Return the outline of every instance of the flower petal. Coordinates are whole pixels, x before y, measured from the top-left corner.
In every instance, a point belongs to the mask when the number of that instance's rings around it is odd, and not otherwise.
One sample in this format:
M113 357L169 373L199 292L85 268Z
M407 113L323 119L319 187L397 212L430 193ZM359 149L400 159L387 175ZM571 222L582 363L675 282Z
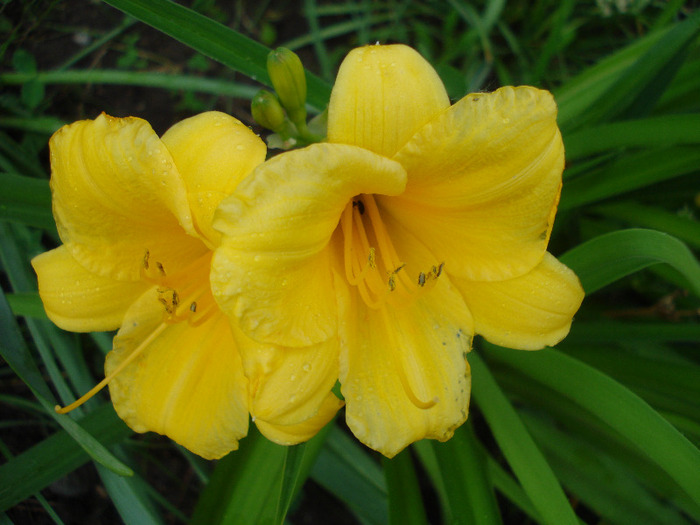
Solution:
M341 65L331 96L328 113L328 138L330 142L356 145L389 157L394 155L420 127L449 105L449 99L441 80L431 65L416 51L404 45L373 45L355 49L348 54Z
M422 128L395 157L407 170L409 177L406 192L397 198L381 200L389 211L428 245L435 255L446 262L446 270L452 274L474 280L499 280L522 275L539 263L547 246L561 187L561 176L564 164L564 149L556 121L556 106L550 93L528 87L507 88L488 94L470 94Z
M294 348L258 343L247 337L233 323L232 328L242 356L245 375L249 379L250 412L255 422L263 421L273 426L288 427L310 421L318 415L320 407L324 406L329 409L327 398L338 378L338 341L336 337L311 346ZM339 409L342 404L336 397L335 410ZM333 416L328 413L328 418Z
M341 391L346 400L346 419L349 427L361 442L391 458L409 444L425 437L446 441L467 418L471 380L466 355L470 349L473 331L472 318L459 293L443 274L412 299L401 306L385 305L376 311L365 306L354 287L338 288L340 323L339 332L341 339L340 370ZM402 253L414 253L421 260L430 259L423 246L394 229L392 239ZM435 402L434 406L427 408L418 406Z
M168 270L180 267L204 248L200 240L185 234L193 231L185 187L170 154L147 122L133 117L118 119L103 114L93 121L81 121L62 127L50 140L52 176L53 209L61 239L78 262L93 272L120 280L138 280L147 249L153 261L158 261Z
M234 194L222 202L213 226L223 234L222 244L216 251L213 259L211 280L214 293L223 310L237 319L244 332L255 340L286 346L305 346L326 340L336 333L335 296L332 285L331 268L334 256L343 256L327 247L344 208L352 196L362 193L396 194L404 190L405 172L397 163L358 147L333 144L316 144L304 149L281 154L258 167L249 178L240 184Z
M121 324L124 316L129 307L150 286L141 282L121 282L92 273L77 263L65 245L33 258L32 264L37 274L40 296L47 314L52 321L62 329L77 332L116 330Z
M195 226L211 247L218 245L219 235L211 226L214 211L223 198L231 194L241 180L251 172L253 168L265 160L266 147L263 141L241 122L226 114L212 111L200 114L177 123L163 135L162 140L172 155L176 166L185 183Z
M454 279L455 284L461 292L473 315L476 331L492 343L518 349L533 350L555 345L567 335L574 315L583 300L584 293L576 274L550 254L546 252L544 260L530 272L514 279L496 282L477 282L464 279Z
M226 317L219 312L196 327L186 322L163 325L163 312L155 287L142 296L127 314L124 324L114 341L114 350L108 354L105 366L106 374L110 373L135 351L141 351L140 355L111 381L110 388L113 403L118 414L136 432L154 431L167 436L193 452L207 459L216 459L238 448L238 440L246 435L248 426L247 393L247 381L243 374L241 359Z
M339 409L343 404L334 394L329 393L315 415L300 423L292 425L276 425L260 419L255 420L256 425L262 434L269 440L282 445L294 445L308 440L315 436L318 431L331 421Z

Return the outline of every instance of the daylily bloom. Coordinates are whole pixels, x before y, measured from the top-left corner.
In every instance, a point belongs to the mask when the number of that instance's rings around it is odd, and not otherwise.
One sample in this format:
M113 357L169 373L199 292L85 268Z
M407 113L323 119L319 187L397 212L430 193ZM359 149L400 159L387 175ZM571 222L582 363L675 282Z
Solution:
M32 260L38 276L39 291L48 315L60 328L80 332L119 329L105 364L106 379L75 403L58 411L72 410L108 383L113 403L119 416L136 432L154 431L165 435L205 458L219 458L235 448L248 429L249 390L239 349L243 336L235 339L227 319L214 302L209 284L210 260L221 236L211 226L214 209L266 155L265 144L249 129L233 117L213 111L181 121L159 138L146 121L136 118L113 118L104 114L95 119L76 122L60 129L50 140L53 210L63 245ZM281 435L291 422L271 419L260 424L282 425ZM317 416L330 418L335 411Z
M334 350L320 355L313 368L338 373L349 427L362 442L390 457L420 438L448 439L467 417L471 382L467 356L475 332L498 345L535 350L562 340L584 295L576 275L546 251L560 193L564 154L553 98L548 92L529 87L505 87L493 93L470 94L452 106L436 72L418 53L403 45L362 47L351 52L341 65L328 110L328 142L281 154L261 165L219 207L213 226L224 235L212 262L212 288L217 301L247 335L260 342L299 347L331 342ZM276 386L289 397L296 394L294 383Z

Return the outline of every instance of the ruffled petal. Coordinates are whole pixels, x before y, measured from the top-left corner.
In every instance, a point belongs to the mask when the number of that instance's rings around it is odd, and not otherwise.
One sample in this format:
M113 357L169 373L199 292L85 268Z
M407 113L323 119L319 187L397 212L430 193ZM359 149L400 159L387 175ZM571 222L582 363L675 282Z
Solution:
M356 145L389 157L395 154L420 127L449 105L449 99L441 80L431 65L416 51L404 45L373 45L355 49L348 54L341 65L331 96L328 113L328 138L330 142Z
M57 325L63 329L75 332L104 331L118 329L129 306L145 292L149 285L141 282L124 282L102 277L87 270L76 261L64 245L53 250L41 254L33 259L32 264L38 276L39 293L48 317Z
M323 425L332 417L328 397L338 378L338 338L332 338L321 343L304 347L294 348L258 343L246 337L234 323L232 329L242 356L245 375L249 380L249 407L250 413L256 423L263 422L269 427L286 427L290 434L294 426L303 425L296 430L307 432L311 431L310 424L314 421ZM336 397L335 410L341 408L342 404ZM276 441L282 444L292 444L289 437L284 441Z
M467 418L471 381L466 355L471 346L473 327L471 316L459 293L443 273L401 305L386 304L378 309L371 309L363 303L355 287L338 287L340 323L339 332L341 340L340 371L341 392L345 398L347 424L359 440L388 457L392 457L409 444L425 437L446 441ZM430 256L422 245L396 228L392 228L393 240L402 253L413 253L418 260L429 260Z
M489 94L470 94L422 128L395 157L408 171L409 181L405 192L397 198L380 200L390 212L429 246L435 255L446 262L446 270L452 274L474 280L500 280L524 274L540 262L546 249L560 193L564 156L563 144L556 123L556 106L550 93L528 87L508 88Z
M119 280L139 280L144 257L148 250L152 261L159 261L166 270L180 268L204 249L203 243L185 232L194 233L184 184L168 151L147 122L137 118L114 118L103 114L93 121L80 121L64 127L54 134L50 142L52 175L53 209L61 238L76 260L92 272Z
M293 425L276 425L260 419L255 420L256 425L262 434L269 440L282 445L294 445L308 440L315 436L318 431L331 421L343 403L334 394L329 393L315 415L300 423Z
M223 198L231 194L241 180L251 172L253 168L265 160L266 147L263 141L245 125L231 116L218 112L206 112L184 120L174 125L163 135L162 140L172 155L176 166L185 183L195 226L211 248L219 244L219 234L211 226L214 211Z
M331 271L334 257L343 255L329 249L328 243L344 208L352 196L363 193L398 194L404 189L405 172L397 163L358 147L333 144L316 144L304 149L288 152L273 158L257 168L250 177L241 183L234 194L222 202L215 218L214 227L223 234L222 243L215 253L212 264L212 289L223 310L237 319L244 332L255 340L286 346L304 346L318 343L332 337L336 331L336 310Z
M108 354L105 369L108 375L134 352L140 351L139 355L110 382L110 390L113 403L118 414L136 432L152 431L166 435L191 451L207 459L217 459L238 448L238 440L245 436L248 428L247 381L244 375L240 356L226 317L218 312L196 327L189 323L163 324L163 307L158 301L158 291L154 288L142 296L128 312L123 326L114 341L114 350Z
M555 345L567 335L574 315L583 300L584 292L576 274L550 254L546 253L543 261L530 272L517 278L496 282L477 282L464 279L454 279L455 284L462 293L464 299L473 314L476 332L482 335L492 343L516 349L533 350Z

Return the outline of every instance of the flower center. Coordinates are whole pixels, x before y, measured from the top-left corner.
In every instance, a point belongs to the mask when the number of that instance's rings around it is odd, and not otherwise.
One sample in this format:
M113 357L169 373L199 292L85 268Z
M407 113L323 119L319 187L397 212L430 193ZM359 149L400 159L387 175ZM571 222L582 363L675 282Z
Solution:
M164 307L163 319L113 371L88 392L66 407L55 406L56 413L65 414L80 406L90 399L131 363L171 324L186 321L192 326L198 326L208 319L218 310L210 289L208 275L212 252L208 251L185 268L172 275L168 275L162 263L151 260L148 249L144 256L141 276L143 280L156 286L157 300Z
M389 299L394 306L401 304L434 285L434 281L441 275L445 263L434 266L426 271L421 271L412 279L406 270L406 263L400 259L389 235L373 196L364 194L356 197L344 208L340 222L344 240L344 263L346 278L351 285L357 286L360 295L367 306L373 309L380 309Z
M432 287L443 271L444 262L425 272L421 271L413 280L406 270L406 263L400 259L393 244L373 196L364 194L354 198L344 209L340 222L344 240L344 263L346 278L351 285L356 286L365 304L373 310L378 310L387 326L391 325L387 310L383 307L387 302L393 306L405 305ZM414 406L423 409L429 409L439 401L437 397L427 401L421 400L412 388L401 358L399 341L392 340L387 349L393 365L406 395Z

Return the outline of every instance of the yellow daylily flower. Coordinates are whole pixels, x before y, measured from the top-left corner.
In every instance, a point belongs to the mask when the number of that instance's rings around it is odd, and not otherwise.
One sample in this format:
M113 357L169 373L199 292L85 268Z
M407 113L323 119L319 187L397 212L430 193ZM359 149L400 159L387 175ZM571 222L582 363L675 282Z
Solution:
M75 332L119 329L105 364L106 379L79 400L59 412L70 411L108 383L114 407L121 418L136 432L154 431L166 435L204 458L219 458L238 447L238 440L248 433L249 388L239 347L245 336L234 337L230 324L213 300L209 282L210 260L221 235L211 227L215 207L266 157L265 143L241 122L223 113L209 112L179 122L159 138L146 121L136 118L114 118L103 114L96 119L77 122L60 129L50 140L53 210L63 245L36 257L32 262L38 276L39 291L48 315L59 327ZM274 418L260 422L285 434L307 436L307 429ZM327 421L334 413L313 416Z
M437 73L416 51L401 45L356 48L343 61L331 97L328 116L328 142L281 154L259 166L219 207L213 226L224 235L212 261L212 288L217 301L247 335L259 342L300 348L327 345L311 364L318 373L338 374L349 427L361 441L390 458L409 444L424 437L446 441L467 418L471 376L466 358L475 332L500 345L531 350L558 343L566 334L584 295L576 275L546 251L560 192L565 153L556 123L556 106L550 93L529 87L505 87L493 93L470 94L452 106ZM267 387L286 397L296 395L295 384L269 378Z

